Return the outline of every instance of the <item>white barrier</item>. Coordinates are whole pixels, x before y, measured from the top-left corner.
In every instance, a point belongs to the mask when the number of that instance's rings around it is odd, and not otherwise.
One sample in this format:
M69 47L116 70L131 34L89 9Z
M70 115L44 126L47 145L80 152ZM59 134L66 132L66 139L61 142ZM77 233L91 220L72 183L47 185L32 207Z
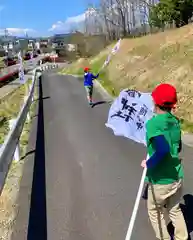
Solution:
M40 66L41 71L44 71L53 69L58 68L58 64L47 64L43 66Z
M19 161L20 157L19 152L20 154L19 147L19 142L20 138L26 119L29 118L29 112L31 104L33 100L34 90L35 83L37 78L41 75L40 70L41 69L37 68L33 71L32 79L32 83L30 87L29 93L24 100L24 104L17 118L9 122L10 126L10 130L3 144L0 148L0 193L2 191L8 171L9 171L10 164L12 163L13 158L17 161Z

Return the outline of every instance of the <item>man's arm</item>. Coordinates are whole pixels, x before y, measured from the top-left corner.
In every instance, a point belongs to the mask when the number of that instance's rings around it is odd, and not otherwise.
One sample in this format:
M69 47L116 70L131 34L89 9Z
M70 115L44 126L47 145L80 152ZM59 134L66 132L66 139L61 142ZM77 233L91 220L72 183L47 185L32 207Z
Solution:
M168 143L163 135L160 135L152 138L152 142L155 148L155 153L147 160L146 164L147 168L152 168L156 166L169 152L170 154L170 147Z
M93 75L91 75L93 79L97 79L99 77L99 73L96 75L91 74Z

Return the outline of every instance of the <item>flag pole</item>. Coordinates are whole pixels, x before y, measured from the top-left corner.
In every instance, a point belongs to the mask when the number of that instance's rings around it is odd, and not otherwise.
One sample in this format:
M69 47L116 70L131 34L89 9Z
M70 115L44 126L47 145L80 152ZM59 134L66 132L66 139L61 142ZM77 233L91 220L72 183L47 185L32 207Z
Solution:
M133 229L137 214L139 208L139 204L141 199L142 194L145 181L146 174L147 172L147 168L144 168L141 179L137 195L134 206L130 221L125 240L130 240L132 235ZM147 155L146 159L147 159L150 157Z
M108 56L104 63L98 72L99 74L104 68L105 67L109 64L109 63L111 59L112 55L113 55L119 50L121 42L121 37L119 40L111 51L111 52Z

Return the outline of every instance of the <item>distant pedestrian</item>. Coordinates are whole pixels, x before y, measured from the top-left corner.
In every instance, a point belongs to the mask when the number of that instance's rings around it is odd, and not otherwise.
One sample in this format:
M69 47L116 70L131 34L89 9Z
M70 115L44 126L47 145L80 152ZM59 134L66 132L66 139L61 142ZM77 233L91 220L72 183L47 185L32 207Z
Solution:
M93 97L92 99L93 93L93 80L98 78L99 74L96 75L96 76L91 73L89 68L87 67L85 67L84 70L84 86L86 90L88 103L91 105L93 104Z
M167 230L166 219L163 217L166 211L175 228L174 240L187 240L188 236L186 224L180 206L180 202L182 195L182 187L184 175L182 163L178 155L181 150L181 130L179 121L171 112L177 102L177 95L176 90L171 84L161 84L156 87L152 93L152 97L155 104L155 116L147 122L146 126L147 134L147 148L150 158L147 160L143 160L141 164L142 167L147 167L147 173L146 180L148 183L147 205L148 209L148 214L157 238L161 240L169 240L171 239Z

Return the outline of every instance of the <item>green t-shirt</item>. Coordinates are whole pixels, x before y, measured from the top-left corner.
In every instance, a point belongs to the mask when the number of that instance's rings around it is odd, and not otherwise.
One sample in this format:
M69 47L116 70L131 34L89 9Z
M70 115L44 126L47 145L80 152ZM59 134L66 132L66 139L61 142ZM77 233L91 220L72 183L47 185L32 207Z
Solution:
M152 138L163 134L168 143L170 147L170 154L163 158L155 167L147 169L146 181L150 182L153 184L170 184L184 177L183 167L180 161L178 154L180 144L181 140L181 132L179 120L175 116L168 112L169 113L159 114L155 116L147 122L146 127L147 134L146 132L147 147L148 153L150 157L155 153L155 149L152 143Z

